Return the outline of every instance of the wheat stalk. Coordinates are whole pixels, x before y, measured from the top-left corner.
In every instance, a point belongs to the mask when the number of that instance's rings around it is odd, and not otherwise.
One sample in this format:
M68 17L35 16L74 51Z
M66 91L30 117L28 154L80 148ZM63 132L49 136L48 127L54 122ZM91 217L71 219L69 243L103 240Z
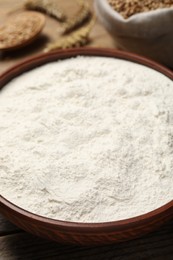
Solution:
M78 2L81 7L80 9L74 17L67 19L67 20L63 25L62 34L66 34L76 29L77 28L81 25L91 17L91 14L89 6L84 0L78 0Z
M49 44L45 50L44 51L44 52L48 52L53 51L59 49L65 49L75 47L80 47L86 45L89 41L89 34L91 30L94 25L95 21L95 16L88 24L80 29L76 30L78 31L73 32L69 35L61 36L58 40L53 43Z
M33 10L38 10L48 14L49 15L55 17L57 20L62 22L66 20L66 17L64 13L60 10L55 1L51 0L26 0L24 5L26 9Z

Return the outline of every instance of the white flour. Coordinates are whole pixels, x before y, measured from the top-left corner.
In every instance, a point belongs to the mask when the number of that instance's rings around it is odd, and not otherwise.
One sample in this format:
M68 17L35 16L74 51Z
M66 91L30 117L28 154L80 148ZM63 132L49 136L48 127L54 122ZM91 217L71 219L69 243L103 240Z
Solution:
M48 64L26 73L10 82L0 93L0 194L17 205L37 214L52 218L71 221L86 222L102 222L123 219L135 216L157 208L173 199L173 83L170 79L151 69L129 62L112 58L94 57L79 57Z

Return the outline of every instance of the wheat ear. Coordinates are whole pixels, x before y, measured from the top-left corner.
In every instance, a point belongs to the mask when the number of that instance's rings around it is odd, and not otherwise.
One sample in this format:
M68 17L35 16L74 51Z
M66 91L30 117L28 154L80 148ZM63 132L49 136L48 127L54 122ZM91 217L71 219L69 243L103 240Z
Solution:
M24 5L26 9L33 10L38 10L42 12L46 13L51 16L55 18L59 21L64 22L66 19L66 17L64 13L59 8L55 2L51 0L26 0Z
M44 52L48 52L53 51L59 49L65 49L75 47L80 47L86 45L89 41L89 34L91 30L94 25L95 21L95 16L87 25L77 30L78 31L73 32L69 35L61 36L58 40L53 43L49 44L45 50L44 51Z
M67 20L63 25L62 34L66 34L74 30L84 23L86 21L91 17L91 12L88 3L87 3L83 0L78 0L79 6L80 4L80 9L74 17L67 19Z

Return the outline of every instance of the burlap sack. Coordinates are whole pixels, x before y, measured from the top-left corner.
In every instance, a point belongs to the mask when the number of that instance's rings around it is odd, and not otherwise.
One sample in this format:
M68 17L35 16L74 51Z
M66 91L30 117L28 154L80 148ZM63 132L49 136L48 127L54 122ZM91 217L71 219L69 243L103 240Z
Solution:
M106 0L95 0L95 6L96 12L100 20L107 29L114 37L116 41L117 46L121 49L130 51L148 57L157 61L169 67L173 68L173 8L160 9L148 12L136 14L132 16L125 20L120 14L113 10Z

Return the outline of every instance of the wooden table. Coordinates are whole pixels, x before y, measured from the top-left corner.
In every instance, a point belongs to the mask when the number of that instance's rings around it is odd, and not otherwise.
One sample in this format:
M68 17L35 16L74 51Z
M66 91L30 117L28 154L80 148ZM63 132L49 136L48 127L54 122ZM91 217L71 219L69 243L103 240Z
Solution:
M145 259L158 260L166 259L171 260L173 259L173 220L168 223L157 231L142 238L127 242L108 246L96 247L83 247L62 245L36 237L27 233L10 223L0 215L0 260L14 260L18 259L25 260L35 260L39 259L50 260L56 259L61 260L71 260L76 259L91 260L102 259L106 260L110 259L125 260ZM47 43L57 38L58 34L58 28L59 24L53 19L47 18L46 25L40 38L33 44L21 50L4 54L5 53L0 53L0 73L11 67L13 65L31 56L42 52ZM97 21L91 33L91 41L90 46L115 48L116 44L110 36ZM12 14L8 13L19 7L22 1L18 0L0 0L0 24ZM74 1L64 0L58 0L62 5L69 15L73 15L77 8L74 3ZM92 5L92 0L88 0L88 2Z
M54 19L50 18L46 15L46 24L42 33L40 37L32 44L20 50L6 53L0 53L0 74L11 66L25 59L34 55L42 53L48 42L56 40L59 36L59 32L60 24ZM90 37L91 40L88 46L95 47L106 47L115 48L116 44L112 38L101 25L98 21L97 21L94 27L91 32ZM17 14L21 11L21 0L0 0L0 26L7 19L11 16ZM68 0L56 0L61 4L63 9L67 14L68 16L72 16L78 11L78 7L75 3L75 0L72 1ZM93 10L93 0L87 0L91 6Z
M173 260L173 221L167 224L155 232L142 238L131 241L108 246L96 247L84 247L63 245L52 242L36 237L25 232L10 224L7 220L0 216L0 260L14 260L18 259L25 260L36 260L40 259L49 260L111 260L115 259L118 260L138 260L142 259L151 260Z

